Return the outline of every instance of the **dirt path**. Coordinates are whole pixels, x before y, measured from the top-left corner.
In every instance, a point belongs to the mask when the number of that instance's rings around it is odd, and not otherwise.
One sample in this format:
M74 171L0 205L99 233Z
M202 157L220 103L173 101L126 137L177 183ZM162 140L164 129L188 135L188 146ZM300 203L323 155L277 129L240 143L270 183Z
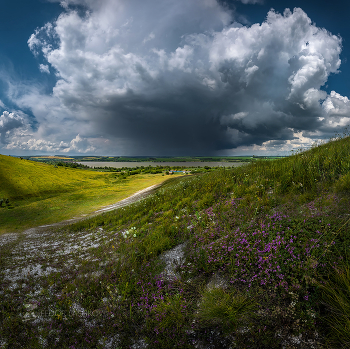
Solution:
M51 224L30 228L21 233L7 233L0 235L0 241L3 239L8 240L11 234L10 240L13 240L14 237L19 234L34 234L45 231L49 228L62 227L97 215L119 208L124 207L131 204L136 202L146 197L151 194L165 182L151 186L141 190L126 198L114 204L104 207L89 214L84 215L67 220Z
M153 192L159 187L160 187L162 183L161 184L157 184L146 188L137 192L129 197L118 202L114 204L110 205L98 210L93 213L94 215L97 214L110 211L115 209L118 208L123 207L140 200L151 194Z
M89 279L93 282L105 273L111 273L105 267L112 262L117 262L121 257L111 247L123 233L116 228L104 230L102 226L87 230L78 231L71 234L64 231L53 231L54 227L62 226L132 204L152 194L162 183L144 189L137 192L127 198L116 203L102 208L86 216L78 217L58 223L32 228L20 233L5 234L0 237L0 309L9 300L11 304L11 316L19 322L23 321L35 328L42 328L38 331L43 331L43 348L47 347L47 336L46 327L53 321L52 314L62 296L66 289L61 287L61 280L67 280L67 285L74 280ZM77 332L90 330L94 327L99 326L91 312L84 308L82 298L73 297L69 310L69 314L74 314ZM162 276L164 280L170 280L177 276L173 268L184 258L183 243L164 253L159 257L167 264ZM119 333L112 333L101 337L101 348L108 349L119 346ZM138 349L147 348L146 342L135 337L131 348ZM58 338L62 335L54 325L49 335ZM107 302L114 302L114 298L107 296L100 300L101 304ZM2 339L0 333L0 349L6 344L6 339ZM108 285L106 280L106 284L100 285L103 289ZM47 280L55 280L53 283ZM6 296L6 300L1 299Z

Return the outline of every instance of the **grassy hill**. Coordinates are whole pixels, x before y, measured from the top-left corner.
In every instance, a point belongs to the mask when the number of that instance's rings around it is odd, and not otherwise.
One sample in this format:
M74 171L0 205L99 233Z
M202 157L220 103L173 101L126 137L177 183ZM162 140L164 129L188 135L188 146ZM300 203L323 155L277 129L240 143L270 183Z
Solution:
M68 192L72 190L81 188L87 185L92 185L99 186L106 183L106 177L104 173L90 172L67 168L53 166L32 161L24 160L13 157L0 155L0 197L5 197L14 200L19 200L30 197L38 197L49 194Z
M91 247L60 256L60 250L45 258L41 255L34 260L55 270L49 276L39 277L30 276L16 281L16 287L9 281L4 281L2 337L14 347L19 343L29 348L39 347L42 342L53 348L128 348L132 347L163 348L331 348L350 347L350 261L348 252L350 245L350 138L334 139L328 143L290 157L266 162L258 161L240 168L224 169L201 175L177 179L165 185L152 196L134 205L71 225L60 232L60 244L70 246L72 240L92 241ZM35 313L47 309L54 309L38 327L38 318L26 321L19 315L19 309L25 311L23 303ZM2 269L10 268L13 248L22 257L20 242L13 242L2 259ZM174 257L179 257L172 273L166 274L171 268L168 262ZM41 289L36 295L26 296L34 284ZM55 240L46 240L46 246L57 245ZM68 258L74 264L64 265ZM8 333L17 333L12 338Z
M57 222L91 212L103 206L111 204L147 187L165 181L161 174L156 175L144 174L123 178L117 174L91 171L50 165L21 159L13 157L0 155L0 197L3 201L0 211L0 232L20 230L29 227Z

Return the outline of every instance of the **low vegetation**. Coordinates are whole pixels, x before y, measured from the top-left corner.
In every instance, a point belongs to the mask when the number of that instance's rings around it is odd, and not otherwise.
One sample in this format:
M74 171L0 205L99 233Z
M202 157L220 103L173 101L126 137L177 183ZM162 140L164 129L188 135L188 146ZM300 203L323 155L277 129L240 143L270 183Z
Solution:
M135 192L149 186L163 182L166 178L163 171L157 174L149 172L139 172L134 176L130 176L130 170L122 173L110 173L78 169L74 168L74 164L59 163L49 164L44 164L12 157L0 155L0 234L6 232L20 231L30 227L57 222L90 213L102 207L116 202L129 196Z
M242 167L220 170L171 180L150 197L127 207L79 222L54 233L29 237L18 235L1 246L1 308L0 346L7 348L23 347L30 348L310 348L349 348L350 261L348 257L350 220L349 215L350 193L350 138L343 137L286 158L270 161L257 161ZM39 252L37 246L45 246L45 253ZM28 262L37 268L28 270Z

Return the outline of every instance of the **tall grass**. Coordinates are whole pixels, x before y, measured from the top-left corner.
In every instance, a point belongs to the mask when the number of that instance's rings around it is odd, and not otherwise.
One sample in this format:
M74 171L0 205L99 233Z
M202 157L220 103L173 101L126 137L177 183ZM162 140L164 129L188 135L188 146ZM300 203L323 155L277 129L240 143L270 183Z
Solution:
M341 334L347 332L349 295L346 288L349 283L348 262L345 257L346 249L350 242L348 214L349 210L350 140L344 137L287 158L264 162L260 161L235 169L222 169L214 172L172 180L150 197L133 205L77 223L47 238L47 257L34 254L30 256L31 263L46 263L58 270L43 278L24 277L18 281L16 287L4 277L2 282L3 296L1 303L4 308L0 333L9 346L41 347L38 338L44 338L49 348L105 348L109 342L115 347L126 348L141 344L153 348L177 347L182 348L208 347L233 348L281 348L286 347L305 348L326 346L329 332L336 337L338 347L347 345L347 337ZM162 254L184 242L184 255L175 268L176 278L164 277L165 262ZM18 310L25 311L23 303L33 307L34 302L39 302L35 310L55 309L56 313L47 317L38 327L38 322L24 321ZM11 268L12 260L25 251L25 240L15 242L2 252L1 264L3 273ZM70 246L80 240L87 242L81 250L57 256L57 243ZM326 320L327 309L332 309L340 324L333 321L333 329ZM28 295L34 285L41 287L40 295ZM78 305L83 308L87 317L78 316L74 311ZM208 288L213 279L223 280L214 288ZM75 261L74 267L63 264L67 260Z
M321 299L325 307L326 313L323 319L328 326L328 331L326 339L328 347L333 348L346 348L350 347L350 261L347 254L345 254L344 259L337 267L330 271L327 276L318 281L317 285L322 291Z
M254 317L254 313L257 309L256 301L247 295L242 294L239 292L228 292L221 288L212 288L204 291L197 315L200 321L207 322L211 324L219 324L223 329L226 334L236 330L240 327L249 325L249 320Z

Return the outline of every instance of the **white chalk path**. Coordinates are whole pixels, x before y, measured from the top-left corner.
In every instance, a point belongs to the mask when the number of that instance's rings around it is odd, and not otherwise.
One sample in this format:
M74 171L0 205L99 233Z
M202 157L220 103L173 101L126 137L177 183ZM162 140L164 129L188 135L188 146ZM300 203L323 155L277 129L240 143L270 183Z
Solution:
M152 191L159 187L162 184L157 184L152 186L151 186L139 191L127 198L120 201L116 203L105 207L94 212L94 214L96 214L110 211L118 208L123 207L140 200L145 197L149 195Z
M87 214L67 220L51 224L34 227L28 229L23 232L26 235L33 235L45 232L47 228L60 227L80 221L97 215L103 213L129 205L138 201L146 197L152 193L156 189L164 183L160 183L146 188L141 190L126 198L111 205L106 206L91 213ZM0 247L6 244L15 240L21 233L7 233L0 235Z

